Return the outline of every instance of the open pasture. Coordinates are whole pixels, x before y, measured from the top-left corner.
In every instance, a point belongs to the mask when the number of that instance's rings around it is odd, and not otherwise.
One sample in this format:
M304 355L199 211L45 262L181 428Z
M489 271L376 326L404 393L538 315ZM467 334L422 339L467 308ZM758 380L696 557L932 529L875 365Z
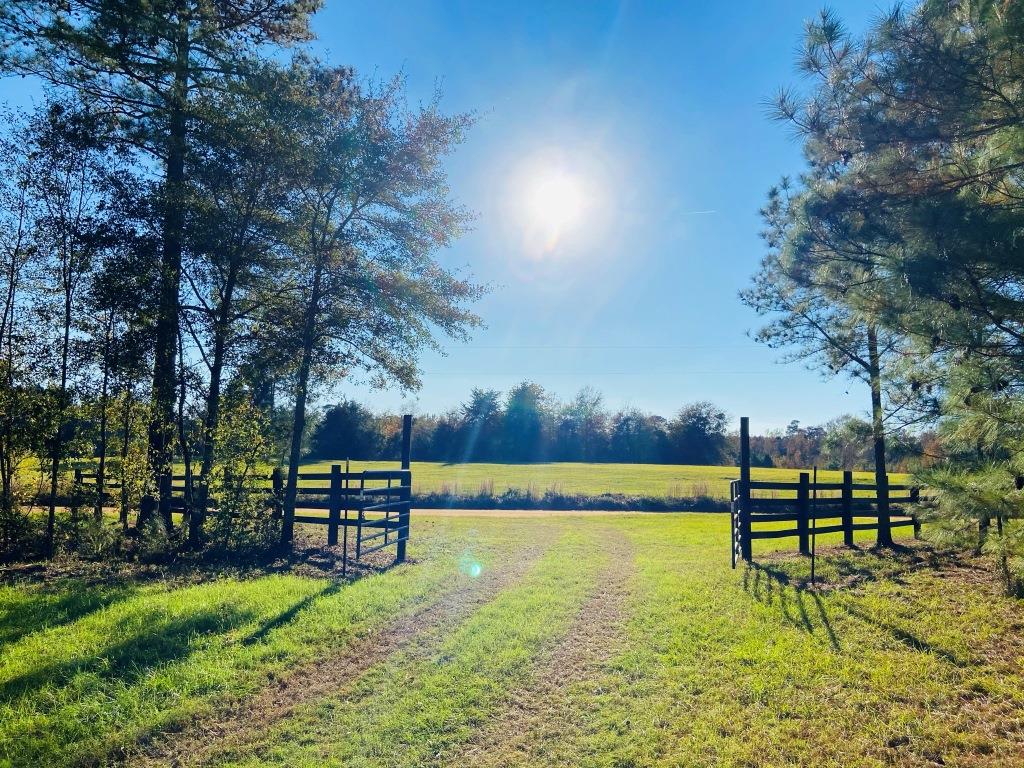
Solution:
M729 482L738 478L738 468L731 466L601 463L530 463L526 464L417 462L412 461L414 494L445 492L477 496L483 488L485 495L500 494L510 489L542 495L545 491L553 490L561 494L593 496L608 493L650 497L686 497L707 496L722 500L729 499ZM800 470L756 467L751 470L753 480L797 481ZM395 462L364 462L352 461L352 470L394 468ZM330 471L330 465L345 460L334 460L306 464L301 471L320 472ZM842 471L819 470L819 479L823 482L842 482ZM857 471L854 482L873 482L873 473ZM892 482L905 482L905 475L891 474Z
M159 579L7 576L0 590L0 765L412 766L525 766L1014 765L1024 760L1024 631L1017 602L1003 597L989 573L918 546L891 556L826 548L839 537L822 537L819 571L827 586L805 589L808 561L792 555L766 557L770 542L755 542L761 563L734 571L728 565L728 516L687 514L496 517L417 515L408 564L349 583L290 572Z

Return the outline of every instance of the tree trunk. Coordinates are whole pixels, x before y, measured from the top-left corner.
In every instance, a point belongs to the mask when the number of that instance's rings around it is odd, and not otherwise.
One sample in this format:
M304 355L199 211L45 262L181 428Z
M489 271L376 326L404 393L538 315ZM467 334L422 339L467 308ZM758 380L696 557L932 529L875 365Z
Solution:
M72 312L72 298L70 284L65 275L63 321L60 372L60 385L58 393L58 406L56 418L56 426L51 447L50 488L50 496L48 509L46 545L47 557L52 557L54 553L55 514L60 462L63 454L65 421L67 408L67 385L69 362L71 316ZM73 501L72 513L77 515L77 503Z
M121 523L124 529L128 529L128 516L129 504L127 480L127 459L130 447L131 435L131 412L133 401L130 388L126 388L124 394L125 402L122 423L123 439L121 448L120 493L120 507L119 514Z
M173 461L173 444L175 419L176 371L175 365L179 328L179 301L184 221L184 171L186 148L186 109L189 83L188 78L189 44L187 20L179 16L179 31L176 47L177 60L168 118L168 138L165 165L165 192L159 301L155 332L153 380L153 411L149 431L149 453L152 473L156 479L171 472ZM166 508L166 485L156 482L161 494L161 508Z
M184 515L188 522L191 529L191 518L194 504L192 460L192 454L187 439L185 409L187 392L186 373L182 340L179 332L178 342L179 376L179 392L177 413L178 437L183 464L184 483L183 498ZM165 506L168 511L165 521L169 529L171 525L171 519L169 507Z
M892 546L892 541L889 512L885 438L883 415L880 357L878 347L877 330L874 325L869 325L867 330L869 361L869 375L872 409L872 429L876 483L878 491L878 517L877 546Z
M301 451L302 439L305 427L305 412L308 389L308 382L314 348L314 342L319 311L322 266L318 263L314 276L310 302L307 310L303 329L301 355L297 378L295 397L295 406L289 456L288 473L286 481L281 539L283 546L290 546L293 537L295 508L297 491L297 478Z
M103 506L105 498L105 479L107 444L107 413L108 403L109 361L111 334L111 328L113 321L112 316L108 321L104 340L103 369L101 385L100 412L99 461L96 478L96 497L94 509L94 518L97 523L102 520Z
M203 535L203 527L208 504L209 478L212 471L216 453L215 436L219 421L220 397L227 343L233 304L233 296L237 273L234 261L229 272L214 329L214 345L210 369L210 381L207 395L206 414L202 438L200 477L200 497L190 521L189 536L190 545L196 546L201 542Z

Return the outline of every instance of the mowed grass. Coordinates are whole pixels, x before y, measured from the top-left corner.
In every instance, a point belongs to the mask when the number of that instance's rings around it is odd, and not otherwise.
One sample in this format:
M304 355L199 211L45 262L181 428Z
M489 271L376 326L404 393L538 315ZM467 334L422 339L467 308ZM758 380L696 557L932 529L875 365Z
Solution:
M729 569L727 515L680 514L494 518L416 514L410 564L345 585L285 574L214 580L207 583L17 584L0 589L0 762L10 766L92 764L139 758L139 741L199 719L195 764L321 766L749 766L1018 765L1024 758L1024 625L1020 602L1000 595L995 579L975 561L963 563L919 547L896 555L828 548L838 536L821 536L820 589L807 589L808 559L772 552L759 541L760 566ZM374 638L387 636L398 617L504 574L507 578L458 617L414 632L406 644L370 657L364 670L323 687L324 693L289 710L273 697L230 706L297 674L329 675L316 661L374 647ZM625 597L603 616L616 640L605 655L577 633L581 615L602 606L610 572L622 580ZM230 740L217 741L230 711L242 712ZM476 739L492 723L507 724L484 742ZM555 687L541 685L555 671L561 679ZM258 711L259 701L273 702L273 712Z
M499 495L510 489L541 495L550 490L562 494L594 496L608 493L652 497L681 497L708 496L718 499L728 499L729 482L739 477L738 467L683 465L600 463L546 463L524 464L414 462L412 462L414 493L448 493L474 495L482 491ZM800 470L773 468L752 468L752 480L798 481ZM351 462L352 470L397 468L397 462ZM322 461L302 466L305 472L328 472L332 464L345 462ZM819 470L819 482L842 482L842 471ZM873 483L873 473L857 472L855 482ZM905 482L906 475L893 474L889 477L893 483Z

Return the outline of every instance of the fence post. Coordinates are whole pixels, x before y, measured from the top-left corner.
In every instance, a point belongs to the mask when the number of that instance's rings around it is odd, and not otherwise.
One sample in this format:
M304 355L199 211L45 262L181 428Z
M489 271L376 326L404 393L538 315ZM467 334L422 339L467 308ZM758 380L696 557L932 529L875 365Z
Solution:
M913 524L913 534L915 539L920 539L921 529L921 523L916 511L911 512L911 517ZM920 488L916 487L910 489L910 496L911 504L915 505L919 504Z
M83 490L83 483L82 472L80 468L74 468L74 480L70 499L71 515L73 521L77 521L79 516L82 499L84 495Z
M808 473L802 472L799 476L798 503L798 522L799 546L800 554L810 555L809 528L810 506L810 478Z
M333 464L331 470L329 501L328 536L328 546L336 546L338 542L338 531L341 501L341 465Z
M168 473L160 476L158 481L159 487L159 513L168 531L172 530L173 524L171 511L172 475Z
M283 477L280 467L275 467L272 472L271 478L272 488L272 496L271 501L272 517L275 519L280 518L282 514L283 492Z
M401 456L401 469L406 470L410 469L411 457L411 444L412 426L413 418L411 414L407 414L403 416L402 429Z
M741 555L744 560L748 562L752 561L751 530L750 475L750 456L749 417L741 417L740 424L740 460L739 515Z
M398 540L396 548L396 562L401 563L406 560L406 547L409 531L411 512L411 444L412 426L413 418L411 414L405 414L403 418L401 468L407 472L401 483L409 487L400 492L400 499L403 503L399 508L399 523Z
M852 515L853 500L853 472L849 470L845 470L843 474L842 501L842 521L844 541L844 545L848 547L854 547L853 514Z

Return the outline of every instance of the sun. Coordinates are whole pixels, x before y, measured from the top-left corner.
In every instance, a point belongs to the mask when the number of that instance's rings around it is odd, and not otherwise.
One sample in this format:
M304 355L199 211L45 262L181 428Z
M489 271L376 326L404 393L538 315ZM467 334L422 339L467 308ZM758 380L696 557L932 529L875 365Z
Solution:
M528 188L526 205L529 216L532 222L547 229L562 231L570 229L578 224L583 210L584 196L580 179L564 171L555 170L542 173L534 179Z
M566 170L555 168L543 168L528 176L523 188L522 208L529 239L540 246L544 251L551 251L582 225L587 204L586 186L581 177Z

